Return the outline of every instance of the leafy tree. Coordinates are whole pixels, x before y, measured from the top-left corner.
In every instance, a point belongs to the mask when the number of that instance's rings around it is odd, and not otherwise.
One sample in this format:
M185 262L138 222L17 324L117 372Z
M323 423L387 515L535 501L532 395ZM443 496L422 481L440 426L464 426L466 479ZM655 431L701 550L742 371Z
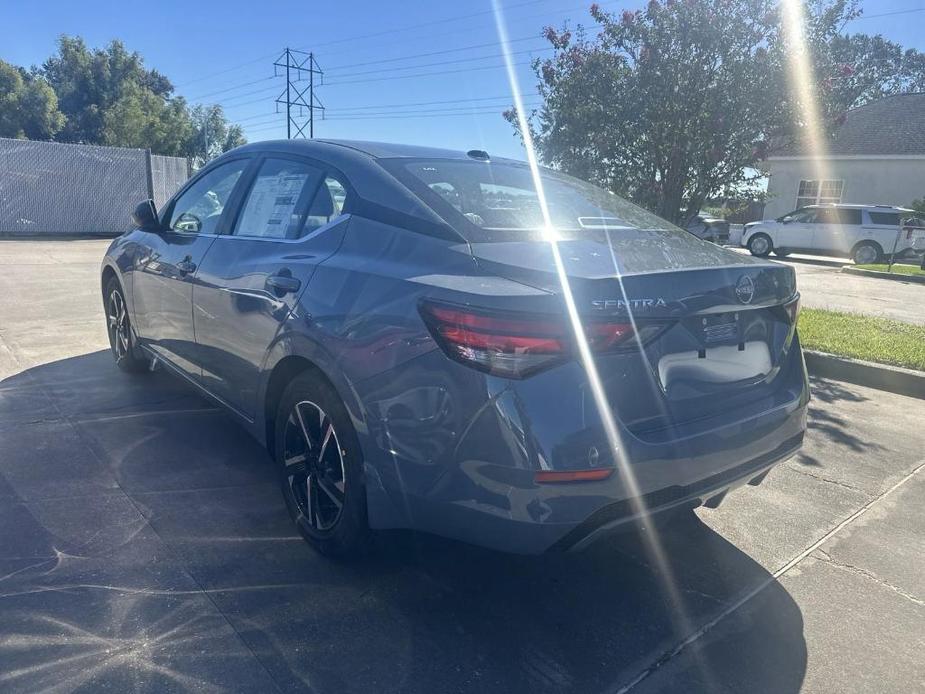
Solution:
M185 102L182 98L167 101L143 86L130 82L124 86L122 96L106 110L103 116L102 143L126 147L149 148L156 153L181 157L186 154L187 143L192 133L193 128Z
M51 139L64 125L65 119L59 110L56 95L50 86L40 78L29 74L19 68L0 60L0 137L35 139Z
M551 58L534 62L543 104L530 120L534 138L542 160L577 176L591 179L648 207L668 220L683 223L698 211L708 198L757 194L758 166L775 148L798 134L801 125L788 83L787 62L789 48L783 28L778 0L651 0L644 10L613 15L592 4L591 13L600 31L592 38L580 25L576 30L547 28L546 35L555 51ZM826 46L855 12L855 0L807 0L805 36L810 47ZM832 106L823 98L822 115L826 124L834 124ZM506 118L517 125L516 113L508 112Z
M208 106L198 105L191 110L192 131L187 145L186 154L193 159L194 166L201 166L215 156L246 143L241 126L229 124L220 105L212 105Z
M140 53L128 51L120 41L114 40L102 49L90 49L80 37L60 36L56 53L36 71L36 78L42 77L57 95L60 108L67 119L57 136L59 140L128 147L147 148L158 154L195 157L202 161L245 142L240 126L228 124L220 106L190 108L184 98L173 96L174 88L169 79L158 71L146 68ZM203 129L209 133L209 152L204 151Z
M89 49L81 37L60 36L57 53L48 59L41 68L41 73L57 94L61 110L67 117L67 123L58 138L67 141L103 144L107 142L105 134L107 113L120 99L133 97L135 88L144 89L164 102L174 90L172 84L159 72L145 69L141 56L135 52L129 52L120 41L114 40L103 49Z
M925 54L913 49L907 49L878 35L853 34L836 36L828 43L824 58L824 66L821 71L823 83L830 96L834 107L844 111L888 95L907 92L925 91Z

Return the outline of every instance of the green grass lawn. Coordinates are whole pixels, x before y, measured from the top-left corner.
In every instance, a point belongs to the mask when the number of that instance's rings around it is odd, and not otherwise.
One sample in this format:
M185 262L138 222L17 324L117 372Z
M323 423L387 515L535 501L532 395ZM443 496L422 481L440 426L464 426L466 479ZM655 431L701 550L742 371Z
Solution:
M804 348L870 361L900 366L925 371L925 327L877 317L807 308L801 311L798 324L799 334Z
M892 265L892 273L899 274L916 275L925 277L925 272L918 265L896 264ZM860 269L888 272L888 264L864 264L853 266Z

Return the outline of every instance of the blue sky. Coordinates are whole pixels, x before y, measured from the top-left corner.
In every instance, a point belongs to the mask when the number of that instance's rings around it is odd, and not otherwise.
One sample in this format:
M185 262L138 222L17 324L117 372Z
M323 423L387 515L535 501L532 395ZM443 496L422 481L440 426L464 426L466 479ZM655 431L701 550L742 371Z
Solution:
M222 103L230 119L241 122L250 141L285 136L285 117L274 114L273 98L285 86L282 78L273 78L272 60L285 47L313 50L325 74L325 84L317 93L327 108L326 120L317 122L315 136L417 143L462 149L481 148L498 155L522 158L521 146L500 114L511 102L508 83L498 49L490 0L409 2L361 0L342 2L167 1L151 2L83 2L49 0L39 3L16 2L6 6L0 32L0 59L25 66L42 62L53 50L57 34L81 35L93 47L118 37L145 57L146 63L169 76L181 94L194 101ZM504 0L505 14L524 94L535 93L535 79L529 65L531 58L548 55L548 44L539 36L543 26L567 20L593 25L587 13L592 0ZM866 18L848 26L850 32L879 33L908 47L925 50L925 11ZM867 16L925 8L925 0L862 0ZM616 11L643 6L644 0L598 0L603 7ZM537 97L525 96L526 104L534 103Z

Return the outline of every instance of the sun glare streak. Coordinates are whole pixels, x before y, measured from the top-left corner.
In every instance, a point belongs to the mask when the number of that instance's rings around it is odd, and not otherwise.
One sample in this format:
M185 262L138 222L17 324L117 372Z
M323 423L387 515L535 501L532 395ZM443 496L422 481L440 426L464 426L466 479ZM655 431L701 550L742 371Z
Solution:
M558 243L559 239L551 219L535 150L525 113L520 89L509 46L507 30L498 0L492 0L497 29L528 162L544 222L544 233L549 242L556 271L558 275L567 312L578 345L579 355L588 376L592 394L616 465L636 514L645 515L647 509L641 497L639 486L630 464L624 454L625 449L592 354L564 265ZM680 598L663 550L653 530L645 536L645 543L660 573L664 577L667 591L675 608L681 610Z
M789 87L797 109L797 117L803 130L803 136L810 155L814 178L822 185L822 181L831 178L825 162L827 148L813 72L811 55L805 33L805 21L803 0L781 0L781 13L783 34L787 45L789 80Z
M497 31L528 162L544 224L544 235L549 244L570 323L575 336L580 358L586 371L594 400L612 455L635 515L645 518L647 509L630 462L625 455L625 448L591 351L565 268L559 245L559 236L552 222L537 158L509 45L507 30L499 0L492 0ZM684 637L693 630L656 527L647 522L649 532L640 532L643 547L655 569L671 608L669 615L678 633ZM622 295L626 298L620 271L611 246L614 269ZM698 660L698 665L708 684L712 679L703 663Z

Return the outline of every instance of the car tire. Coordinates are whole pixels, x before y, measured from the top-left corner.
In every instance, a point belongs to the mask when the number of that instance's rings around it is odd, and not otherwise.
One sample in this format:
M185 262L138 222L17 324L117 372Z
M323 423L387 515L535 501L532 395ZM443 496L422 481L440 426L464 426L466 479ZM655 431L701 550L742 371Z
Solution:
M791 251L787 249L781 249L775 248L774 251L775 256L783 258L789 256L791 253Z
M368 547L369 532L361 452L358 438L345 407L331 384L316 371L306 371L294 378L285 391L278 407L275 425L275 455L283 496L291 518L305 540L321 553L333 557L348 557L362 554Z
M881 247L876 242L866 241L857 244L852 251L852 259L856 265L871 264L877 264L882 262L883 258L883 252Z
M104 297L104 310L106 318L108 336L112 355L118 368L127 373L144 373L149 371L150 363L138 345L128 312L125 296L118 278L112 277L106 285Z
M762 233L756 233L750 237L747 243L747 247L752 255L760 257L766 257L773 251L773 244L770 237L766 234Z

